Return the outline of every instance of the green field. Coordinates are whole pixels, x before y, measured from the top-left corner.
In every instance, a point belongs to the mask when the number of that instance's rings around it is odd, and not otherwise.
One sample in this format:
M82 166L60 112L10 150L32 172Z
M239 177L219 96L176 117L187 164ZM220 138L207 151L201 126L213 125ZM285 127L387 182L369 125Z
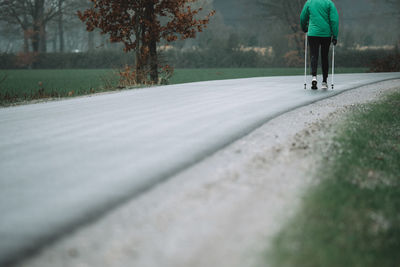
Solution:
M105 84L104 79L112 80L114 87L117 83L117 76L113 74L111 70L0 70L0 79L5 76L5 80L0 85L0 95L2 100L4 101L4 95L7 93L11 95L16 95L22 99L25 93L28 96L33 95L43 88L46 93L57 92L61 96L66 96L70 92L74 91L74 95L80 95L90 93L91 88L98 92Z
M93 70L87 70L71 69L69 70L0 70L0 104L4 104L33 99L37 98L74 96L106 91L116 89L118 81L118 77L114 70L107 69ZM173 76L170 80L170 84L175 84L202 81L240 78L294 75L302 75L305 71L301 68L265 68L261 69L255 68L222 68L220 69L176 69ZM340 68L335 71L338 73L355 73L366 72L367 68Z

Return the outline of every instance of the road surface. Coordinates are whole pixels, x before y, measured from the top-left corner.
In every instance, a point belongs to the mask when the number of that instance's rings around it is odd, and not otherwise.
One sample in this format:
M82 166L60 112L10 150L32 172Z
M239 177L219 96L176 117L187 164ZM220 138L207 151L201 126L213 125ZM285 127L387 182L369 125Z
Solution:
M320 100L359 86L384 80L400 78L400 73L336 75L336 90L320 91L303 90L303 80L301 76L258 78L205 82L167 86L87 97L0 109L0 228L0 264L15 261L98 216L204 158L250 132L272 118L294 108Z

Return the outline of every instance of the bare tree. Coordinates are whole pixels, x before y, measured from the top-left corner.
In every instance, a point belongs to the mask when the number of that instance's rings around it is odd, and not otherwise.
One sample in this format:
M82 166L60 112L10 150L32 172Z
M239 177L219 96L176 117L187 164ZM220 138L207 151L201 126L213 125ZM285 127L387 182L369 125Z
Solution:
M10 24L18 24L21 28L23 32L24 38L24 52L29 52L29 40L31 24L28 20L26 13L20 13L21 11L26 9L25 3L22 1L16 1L0 0L0 20L4 21Z
M386 0L393 8L394 11L398 21L400 24L400 0ZM397 47L399 53L400 51L400 31L398 26L397 29L397 36L398 34L397 43Z
M77 10L81 9L86 8L91 5L89 1L75 0L55 0L57 5L56 9L57 11L57 17L56 21L57 27L56 27L58 43L58 52L65 52L65 23L70 21L72 17L76 17Z
M289 41L292 41L299 55L303 52L303 37L302 32L299 21L300 14L306 1L307 0L278 0L280 1L272 0L256 0L256 4L260 5L260 9L264 11L265 16L272 21L276 21L289 28L292 33L289 37Z
M58 14L57 7L57 0L0 0L0 19L12 24L19 24L24 34L24 51L29 52L29 44L28 40L31 39L32 48L33 52L47 52L46 43L46 24Z
M386 17L397 19L397 25L400 23L400 0L384 0L384 4L385 3L390 6L390 10L386 11L384 14L380 14L381 17ZM395 34L397 34L397 49L399 49L398 51L400 51L400 28L398 26L396 27L395 28ZM378 5L382 5L382 0L372 0ZM394 32L390 33L393 34L393 33Z
M76 42L73 40L77 39L76 32L78 28L82 28L87 36L85 39L87 43L87 47L88 51L93 51L95 48L95 31L87 32L79 19L76 14L78 11L82 12L88 8L92 8L94 4L90 0L85 1L79 0L58 0L58 6L59 14L58 18L57 23L59 46L59 51L61 52L65 50L65 46L71 45L71 43L75 43L73 46L76 48ZM68 40L68 32L70 36L74 31L75 33L71 41L71 35ZM82 42L83 40L79 41ZM64 49L61 48L64 47Z

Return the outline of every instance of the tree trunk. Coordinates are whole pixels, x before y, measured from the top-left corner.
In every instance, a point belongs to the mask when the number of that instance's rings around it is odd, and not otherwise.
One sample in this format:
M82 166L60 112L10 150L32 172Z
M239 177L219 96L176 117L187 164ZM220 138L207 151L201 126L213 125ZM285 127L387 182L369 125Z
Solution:
M140 72L136 73L139 78L141 84L145 83L148 79L148 52L149 54L148 47L148 43L146 39L147 27L148 26L144 23L139 23L140 43L139 48L140 54L139 58ZM145 19L145 14L141 13ZM144 11L142 10L142 12L146 12Z
M139 24L140 19L139 15L136 15L135 26L136 24L135 36L137 43L137 45L135 49L135 63L136 83L140 85L143 81L143 71L142 52L142 38L143 24Z
M31 36L32 48L33 52L39 52L40 34L40 29L36 23L34 23L33 27L32 38Z
M24 14L23 18L23 22L21 26L22 26L24 42L23 43L23 49L25 54L29 53L29 40L30 36L28 22L26 14Z
M158 62L157 49L157 45L156 40L153 39L155 38L151 38L149 46L150 58L150 78L152 82L152 83L157 84L158 82Z
M137 84L141 84L143 81L143 73L141 59L140 49L136 49L135 58L135 64L136 82Z
M58 10L59 14L58 19L58 26L59 44L59 52L63 53L65 49L64 34L63 17L62 8L63 0L59 0L58 3Z
M29 53L29 34L28 29L23 29L24 38L23 49L25 54Z
M39 48L41 53L46 53L47 51L47 39L46 26L44 22L42 21L40 28L40 33L39 31L40 36L40 40L39 42L40 46Z
M34 9L32 14L33 26L32 40L32 44L33 52L38 52L42 50L44 44L40 44L45 40L41 40L42 37L45 37L45 32L43 27L44 19L44 0L35 0L34 3Z
M150 72L150 76L151 82L155 84L158 83L158 67L157 46L157 34L154 29L154 24L156 19L155 14L154 5L153 1L149 1L149 2L146 8L146 20L148 20L150 24L148 31L149 38L148 43L149 54Z

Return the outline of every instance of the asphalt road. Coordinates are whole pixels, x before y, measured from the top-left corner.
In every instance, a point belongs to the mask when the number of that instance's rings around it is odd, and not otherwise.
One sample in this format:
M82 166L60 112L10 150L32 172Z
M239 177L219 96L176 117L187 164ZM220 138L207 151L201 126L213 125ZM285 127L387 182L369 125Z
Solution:
M116 93L0 109L0 264L15 261L98 216L160 182L245 135L279 114L359 86L389 79L400 78L400 73L336 75L336 90L320 91L303 90L303 76L259 78L217 81L157 87L140 90L133 90Z

